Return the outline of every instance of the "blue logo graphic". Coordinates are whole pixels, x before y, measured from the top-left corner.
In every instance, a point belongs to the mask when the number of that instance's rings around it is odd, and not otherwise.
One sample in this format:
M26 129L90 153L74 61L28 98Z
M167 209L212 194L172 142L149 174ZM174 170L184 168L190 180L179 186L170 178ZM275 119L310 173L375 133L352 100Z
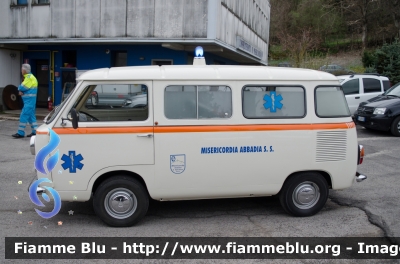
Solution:
M271 91L269 96L267 93L264 97L264 99L266 102L264 105L265 109L270 109L270 112L275 113L277 108L280 109L282 109L283 105L281 102L283 99L282 95L279 95L277 96L275 91Z
M53 130L49 129L50 139L48 144L41 149L38 153L35 158L34 164L37 171L41 173L46 175L52 171L58 162L59 158L59 149L53 155L49 155L57 148L60 142L60 138ZM42 217L47 219L53 217L60 211L61 207L61 199L57 191L50 187L45 186L43 187L53 196L54 204L54 209L50 212L43 212L35 208L35 211ZM32 202L36 205L42 207L46 206L39 200L37 193L37 189L41 183L46 182L52 183L48 178L41 178L32 183L29 189L29 196ZM46 193L42 193L42 197L45 201L50 202L50 197ZM45 169L45 160L48 155L51 156L48 158Z
M180 174L184 172L186 167L186 155L184 154L181 154L177 155L170 155L170 167L171 171L175 174Z
M59 159L59 150L56 151L53 155L49 157L46 165L47 169L47 172L44 166L45 160L48 155L49 155L56 149L60 142L60 138L59 137L53 130L49 129L50 136L50 140L48 144L41 149L36 156L34 164L37 171L41 172L41 173L46 175L52 171L56 165Z
M85 165L80 162L84 159L83 158L81 154L77 155L76 156L75 151L69 151L69 155L66 155L64 154L61 159L62 160L65 162L62 165L63 169L65 170L69 169L69 172L72 173L76 173L76 169L82 170L83 166Z
M48 193L49 191L53 197L54 201L54 209L50 212L43 212L35 208L35 211L42 217L47 219L57 215L61 208L61 199L57 191L50 187L44 186L43 188L47 189ZM51 181L50 180L46 178L42 178L32 183L29 189L29 196L31 200L34 204L38 206L42 207L46 206L39 200L39 198L37 194L37 189L40 184L44 182L48 182L51 183ZM49 196L45 193L42 193L42 197L45 201L49 202L50 200Z

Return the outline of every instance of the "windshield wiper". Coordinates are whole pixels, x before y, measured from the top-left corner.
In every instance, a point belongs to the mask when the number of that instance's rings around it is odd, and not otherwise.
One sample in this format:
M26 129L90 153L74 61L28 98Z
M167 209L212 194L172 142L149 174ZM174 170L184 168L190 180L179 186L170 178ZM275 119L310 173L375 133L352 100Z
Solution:
M390 95L392 94L388 95L390 94L386 95L387 96L393 96L399 98L400 98L400 96L396 95Z

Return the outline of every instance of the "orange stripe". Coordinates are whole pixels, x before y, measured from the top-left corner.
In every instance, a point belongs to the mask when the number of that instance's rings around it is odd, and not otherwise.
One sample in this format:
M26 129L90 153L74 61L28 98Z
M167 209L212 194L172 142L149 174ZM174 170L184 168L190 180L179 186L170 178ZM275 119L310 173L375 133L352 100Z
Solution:
M58 134L116 134L137 133L153 133L153 127L108 127L106 128L79 128L75 129L71 128L56 128L52 130ZM37 131L38 134L47 134L47 132L41 132Z
M234 125L218 126L220 125L212 126L154 126L154 133L182 133L205 132L234 132L257 131L273 131L296 130L325 130L348 129L356 128L354 122L347 123L323 124L285 124L263 125ZM109 128L80 128L76 129L70 128L58 128L52 129L58 134L113 134L136 133L153 133L153 127L111 127ZM38 134L47 134L47 132L38 132Z
M271 131L294 130L325 130L344 129L348 129L356 126L351 126L350 123L340 123L338 124L292 124L270 125L251 125L217 126L187 126L157 127L153 128L155 133L177 133L200 132L230 132L253 131Z

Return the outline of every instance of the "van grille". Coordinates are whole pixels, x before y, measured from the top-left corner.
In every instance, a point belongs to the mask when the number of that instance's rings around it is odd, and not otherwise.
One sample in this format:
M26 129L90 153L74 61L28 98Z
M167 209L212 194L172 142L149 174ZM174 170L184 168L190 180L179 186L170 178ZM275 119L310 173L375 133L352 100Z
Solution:
M321 131L317 133L317 139L316 158L316 162L342 161L346 160L347 138L347 131Z

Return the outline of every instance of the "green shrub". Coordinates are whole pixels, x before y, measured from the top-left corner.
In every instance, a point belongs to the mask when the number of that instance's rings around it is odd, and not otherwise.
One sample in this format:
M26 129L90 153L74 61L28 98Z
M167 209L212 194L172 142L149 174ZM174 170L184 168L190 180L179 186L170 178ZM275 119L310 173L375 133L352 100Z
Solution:
M355 65L357 66L351 66L350 65L349 70L354 72L355 73L359 73L361 74L365 72L366 70L363 66L359 65Z
M366 72L373 71L388 77L393 84L400 82L400 41L397 39L394 43L388 44L387 43L373 53L372 54L364 53L363 59L363 63L366 68L367 66ZM367 64L372 62L372 64L368 65Z
M368 51L365 51L362 57L362 62L364 67L366 68L374 66L376 62L376 58L375 58L374 54Z
M338 70L331 73L336 76L345 75L349 74L347 70Z
M369 67L365 68L365 73L377 73L377 71L375 67Z

